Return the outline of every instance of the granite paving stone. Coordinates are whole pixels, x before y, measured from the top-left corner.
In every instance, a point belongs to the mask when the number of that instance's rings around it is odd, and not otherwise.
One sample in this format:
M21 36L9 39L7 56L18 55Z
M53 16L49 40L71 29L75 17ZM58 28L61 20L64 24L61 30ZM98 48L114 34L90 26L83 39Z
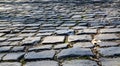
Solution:
M23 53L18 52L16 53L9 53L3 57L3 60L14 61L19 61L21 58L25 53L21 52Z
M107 42L101 42L97 44L101 47L109 47L116 46L120 45L120 43L118 42L114 42L108 41L110 42L105 41Z
M30 37L35 35L35 33L21 33L23 34L19 34L18 36L23 37Z
M24 38L22 37L15 37L8 39L8 41L20 41Z
M38 61L34 62L28 62L24 65L27 66L35 66L33 65L38 66L59 66L58 62L54 61Z
M72 46L75 47L88 48L93 47L93 44L89 42L79 42L77 43L76 43Z
M15 46L9 51L14 52L26 51L25 50L25 46Z
M63 43L65 39L65 37L63 36L48 36L44 38L42 42L44 44L57 43Z
M69 36L68 37L68 42L73 42L80 41L84 42L82 41L88 41L92 40L92 37L89 35L71 35Z
M27 60L32 60L45 59L53 59L54 55L55 55L55 51L53 50L48 50L46 51L38 52L36 52L32 51L34 52L29 52L26 54L25 54L24 58Z
M109 29L101 29L100 32L103 33L120 33L120 29L118 28L111 28Z
M2 42L8 39L5 37L0 37L0 42Z
M4 33L0 33L0 37L6 34Z
M109 47L107 48L102 48L98 49L100 50L100 53L101 55L106 57L107 56L119 56L120 54L120 47Z
M53 34L54 33L49 32L47 33L39 33L35 35L37 36L49 36Z
M119 64L120 58L119 57L117 58L104 58L100 59L103 66L120 66L120 62Z
M1 54L0 55L0 60L1 62L2 58L5 54L3 53Z
M3 46L5 47L0 47L0 52L9 52L12 47L13 46Z
M12 42L6 42L8 41L4 42L2 42L1 41L0 46L6 46L10 44Z
M52 49L52 45L41 45L43 46L38 46L27 49L30 51L35 51L44 50L48 50Z
M18 62L2 62L1 64L0 62L0 66L21 66L22 64Z
M105 41L118 40L120 39L120 37L115 34L100 34L96 36L95 37L95 38L101 40Z
M56 50L60 49L64 49L68 47L68 43L64 43L66 44L62 44L54 45L54 49Z
M69 61L65 61L61 64L64 66L98 66L96 62L95 61L87 60L71 60Z
M56 29L55 34L60 35L73 35L74 34L74 30L57 30Z
M29 38L25 38L22 42L23 45L31 45L36 43L40 41L41 39L41 37L27 37Z
M59 54L58 52L57 56L59 59L63 58L72 57L76 57L89 56L93 56L93 55L90 49L86 48L74 47L76 48L63 49Z

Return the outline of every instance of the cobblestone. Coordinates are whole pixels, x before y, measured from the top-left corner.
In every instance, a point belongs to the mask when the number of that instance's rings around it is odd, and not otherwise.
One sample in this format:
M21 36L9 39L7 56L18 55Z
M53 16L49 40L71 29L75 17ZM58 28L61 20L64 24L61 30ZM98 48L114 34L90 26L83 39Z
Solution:
M91 66L119 66L119 62L120 54L119 50L120 44L120 17L119 0L66 0L0 0L0 66L34 66L32 65L39 66Z

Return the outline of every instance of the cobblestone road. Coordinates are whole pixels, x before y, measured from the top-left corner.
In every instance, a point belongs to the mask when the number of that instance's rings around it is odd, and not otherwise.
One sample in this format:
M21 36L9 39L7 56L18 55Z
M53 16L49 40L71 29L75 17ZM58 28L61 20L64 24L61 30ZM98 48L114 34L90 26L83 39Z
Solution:
M114 2L104 2L99 0L95 0L88 2L88 1L83 4L83 2L82 1L74 0L67 1L67 0L62 1L56 0L4 0L0 0L0 66L120 66L120 13L120 8L119 1L115 0Z

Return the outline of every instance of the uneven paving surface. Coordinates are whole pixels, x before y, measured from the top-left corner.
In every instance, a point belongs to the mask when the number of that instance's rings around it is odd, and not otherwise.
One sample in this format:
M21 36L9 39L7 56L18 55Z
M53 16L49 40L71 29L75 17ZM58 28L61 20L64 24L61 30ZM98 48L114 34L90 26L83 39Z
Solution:
M120 13L120 4L119 6L120 1L118 0L114 0L114 3L112 0L108 3L109 2L104 2L99 0L95 0L84 2L76 0L69 0L71 1L66 0L62 1L63 0L0 0L0 66L120 66Z

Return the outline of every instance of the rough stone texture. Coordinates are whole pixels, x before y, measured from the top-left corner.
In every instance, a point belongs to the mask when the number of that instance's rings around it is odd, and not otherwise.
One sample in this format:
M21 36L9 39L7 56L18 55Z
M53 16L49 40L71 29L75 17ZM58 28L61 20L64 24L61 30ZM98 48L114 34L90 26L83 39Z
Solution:
M81 48L93 47L93 44L89 42L78 42L80 43L76 43L72 46L75 47L83 47Z
M0 62L2 59L2 57L6 54L2 53L0 55Z
M101 29L100 32L103 33L120 33L120 29L118 28L112 28L110 29Z
M34 48L29 48L29 51L33 51L44 50L50 50L52 47L52 45L41 45L43 46L32 47Z
M68 42L72 42L79 41L88 41L92 40L91 36L89 35L71 35L69 36L68 37Z
M120 43L118 42L113 42L109 41L111 42L101 42L97 44L101 47L105 47L114 46L120 45Z
M99 49L101 54L104 56L116 56L120 55L120 47L110 47L106 48L101 48Z
M66 61L61 64L64 66L98 66L96 62L89 60L72 60L70 61Z
M25 50L25 46L17 46L13 47L10 51L15 52L24 51Z
M68 44L66 43L64 44L59 44L54 46L54 49L64 49L68 47Z
M60 43L64 42L65 37L63 36L48 36L44 38L42 43L48 44L53 43Z
M0 66L21 66L22 64L18 62L2 62L1 64L0 62Z
M105 66L120 66L120 61L119 63L120 59L120 58L102 58L101 61L102 65Z
M120 38L120 37L116 36L118 35L112 34L100 34L94 37L96 38L96 39L108 41L115 40L119 40Z
M31 45L35 43L40 41L41 37L27 37L29 38L25 38L22 42L23 45Z
M21 60L19 59L25 54L23 53L9 53L3 57L3 60L7 60L12 61L12 60L17 61Z
M8 41L20 41L24 38L22 37L15 37L8 39Z
M53 59L54 55L55 55L55 51L54 50L50 50L48 51L36 52L29 52L26 54L25 54L24 58L27 60L31 60L44 59Z
M59 66L58 63L59 62L53 61L37 61L33 62L28 62L24 65L27 66Z
M90 49L85 48L81 48L77 47L78 48L74 48L64 49L59 53L57 55L58 58L70 57L74 57L81 56L79 57L84 56L92 56L93 55Z
M11 46L7 46L3 47L0 47L0 52L6 52L11 51L9 50L13 47Z

